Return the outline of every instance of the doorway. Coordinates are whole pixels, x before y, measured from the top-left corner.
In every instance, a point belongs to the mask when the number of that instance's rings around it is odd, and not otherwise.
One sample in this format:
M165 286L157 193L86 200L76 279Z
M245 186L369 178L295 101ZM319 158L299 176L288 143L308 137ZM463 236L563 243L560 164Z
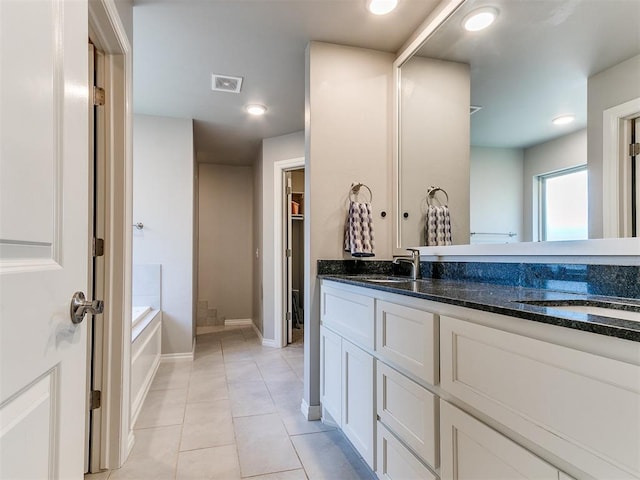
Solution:
M283 184L286 188L283 194L286 198L283 210L283 222L285 229L283 240L285 244L284 266L285 300L284 310L286 323L285 327L288 346L294 344L299 345L303 344L304 334L304 315L302 307L304 303L304 249L305 241L304 236L305 190L305 168L298 168L284 171Z
M304 157L275 161L273 165L273 220L273 248L268 248L274 255L268 260L267 268L272 265L272 272L269 276L272 280L273 290L272 305L266 308L272 309L274 324L274 341L270 345L279 348L289 345L288 337L289 323L287 312L291 312L291 322L293 326L293 313L289 308L289 298L293 304L293 297L289 287L289 270L287 252L288 232L293 232L293 218L291 228L288 224L291 210L291 200L287 191L287 172L295 170L304 170L305 164ZM298 221L301 231L303 231L306 220L303 215ZM304 247L299 255L300 261L304 265ZM292 183L291 196L293 195L293 185Z

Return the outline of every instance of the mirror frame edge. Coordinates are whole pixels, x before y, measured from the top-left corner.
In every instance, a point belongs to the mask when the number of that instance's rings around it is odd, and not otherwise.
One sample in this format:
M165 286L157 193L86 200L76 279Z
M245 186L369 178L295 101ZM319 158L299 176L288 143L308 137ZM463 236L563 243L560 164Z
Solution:
M394 227L392 247L392 255L404 254L406 249L401 245L401 228L402 216L400 212L400 198L401 194L400 177L401 173L400 160L400 124L401 120L400 111L401 106L400 97L401 92L400 88L401 70L402 65L414 55L429 37L441 25L460 7L468 0L442 0L415 31L411 34L408 40L399 50L393 63L392 100L392 109L393 113L392 120L393 129L392 142L393 184L393 221Z

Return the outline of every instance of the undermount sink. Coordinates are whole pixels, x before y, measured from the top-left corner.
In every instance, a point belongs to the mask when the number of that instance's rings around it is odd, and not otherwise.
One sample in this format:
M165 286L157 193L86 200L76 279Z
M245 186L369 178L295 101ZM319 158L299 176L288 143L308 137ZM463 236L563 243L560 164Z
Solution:
M364 277L360 279L363 281L375 283L411 283L417 281L410 278L388 277Z
M604 317L640 322L640 306L632 305L585 300L555 301L543 300L537 301L533 300L531 301L523 301L517 302L524 304L542 306L552 309L595 315Z

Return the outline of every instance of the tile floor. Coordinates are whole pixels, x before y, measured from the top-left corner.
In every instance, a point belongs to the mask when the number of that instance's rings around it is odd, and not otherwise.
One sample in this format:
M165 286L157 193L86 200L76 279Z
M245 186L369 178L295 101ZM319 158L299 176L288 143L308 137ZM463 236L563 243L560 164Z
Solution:
M136 442L130 457L121 469L85 476L85 480L160 479L209 479L232 480L248 478L255 480L361 480L372 480L376 477L340 432L319 422L307 422L300 411L303 385L303 357L302 342L283 349L263 348L251 326L222 327L216 332L198 336L194 360L161 363L135 426Z

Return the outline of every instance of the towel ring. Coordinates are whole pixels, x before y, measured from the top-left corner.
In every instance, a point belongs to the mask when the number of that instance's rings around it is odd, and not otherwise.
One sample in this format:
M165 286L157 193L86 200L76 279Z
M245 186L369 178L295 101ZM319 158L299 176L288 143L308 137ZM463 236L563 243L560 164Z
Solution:
M361 183L353 183L350 190L349 197L350 201L356 201L357 197L357 196L360 192L360 191L363 186L369 193L370 198L369 201L371 204L373 197L372 192L370 188L365 184Z
M439 187L437 187L431 186L427 191L427 204L432 207L432 202L435 197L435 193L439 191L445 194L446 201L445 205L448 205L449 200L447 192L443 189Z

